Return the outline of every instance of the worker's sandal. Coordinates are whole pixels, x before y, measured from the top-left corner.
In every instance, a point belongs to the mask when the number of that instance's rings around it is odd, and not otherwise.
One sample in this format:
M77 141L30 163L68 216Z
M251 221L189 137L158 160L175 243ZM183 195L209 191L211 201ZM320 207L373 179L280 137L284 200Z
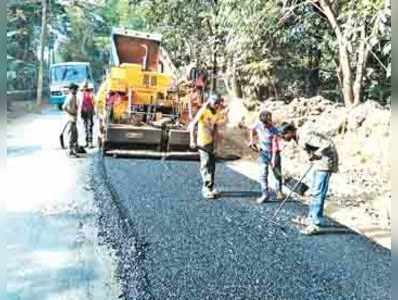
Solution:
M75 152L76 151L70 150L68 154L69 154L70 157L75 157L76 158L80 156Z
M299 216L296 217L291 220L291 221L296 224L303 226L309 226L309 225L313 224L311 220L307 217Z
M215 197L219 196L219 191L217 189L213 189L212 191L211 189L211 192L214 196Z
M202 189L202 196L207 199L214 199L215 197L215 196L211 190L207 188L203 188L205 189Z
M258 204L262 204L264 202L269 200L269 195L262 195L262 196L256 199L256 203Z
M309 225L302 230L301 233L305 235L312 235L318 233L320 230L319 226L314 224L311 224Z
M278 191L280 192L277 192L276 197L277 200L281 201L286 198L286 195L282 192Z

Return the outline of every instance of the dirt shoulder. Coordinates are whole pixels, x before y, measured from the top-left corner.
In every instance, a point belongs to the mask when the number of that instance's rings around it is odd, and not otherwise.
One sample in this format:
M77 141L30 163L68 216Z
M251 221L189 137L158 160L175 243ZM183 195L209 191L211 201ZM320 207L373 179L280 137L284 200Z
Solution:
M391 184L389 180L389 163L385 154L388 149L389 136L386 135L388 113L371 103L366 107L356 109L362 111L362 116L357 111L357 119L361 125L356 127L352 124L347 125L353 127L342 134L338 134L333 137L341 155L340 172L332 176L328 199L326 203L325 210L327 216L363 235L385 247L391 249L391 226L390 222ZM219 150L225 155L234 153L240 156L240 160L228 163L234 170L254 180L258 179L259 167L256 162L257 154L247 148L248 134L247 126L256 118L257 112L240 112L243 108L241 104L231 103L231 121L224 134L225 138ZM307 165L304 155L295 145L284 145L283 152L283 173L298 178L304 171ZM275 109L276 120L297 121L297 114L286 115L291 107L282 105L278 109L284 113L284 116ZM328 128L333 128L326 122L332 122L323 116L322 111L312 119ZM377 115L375 119L371 119L363 112L368 110ZM298 197L304 203L309 203L309 196ZM333 114L341 108L337 108L328 113L333 120ZM309 119L314 123L307 113L300 117ZM379 147L378 152L372 148L374 143ZM301 121L300 127L305 126L306 121ZM335 120L336 129L339 121ZM312 107L315 111L319 109ZM307 183L311 183L307 178Z

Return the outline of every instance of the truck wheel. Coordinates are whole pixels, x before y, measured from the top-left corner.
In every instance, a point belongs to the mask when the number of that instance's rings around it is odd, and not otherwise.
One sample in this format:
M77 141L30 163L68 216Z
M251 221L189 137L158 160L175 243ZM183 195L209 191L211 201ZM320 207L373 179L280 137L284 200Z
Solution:
M57 108L61 111L63 110L62 107L64 105L60 104L57 104Z

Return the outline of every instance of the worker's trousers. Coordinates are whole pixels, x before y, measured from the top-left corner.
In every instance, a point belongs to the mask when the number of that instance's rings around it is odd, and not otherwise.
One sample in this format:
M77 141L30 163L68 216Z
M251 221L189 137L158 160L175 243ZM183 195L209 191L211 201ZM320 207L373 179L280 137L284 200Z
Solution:
M78 140L78 136L77 123L74 119L74 121L69 121L71 122L70 125L69 133L70 133L69 145L69 149L75 151L77 150Z
M259 159L260 167L259 182L261 186L261 191L264 196L268 196L269 192L268 183L269 168L271 165L271 153L263 151L260 151L260 155ZM282 191L282 180L281 159L280 152L277 152L275 159L275 164L273 168L271 168L273 172L275 179L276 179L275 188L276 191Z
M327 171L323 171L315 170L313 174L311 193L312 199L311 203L309 207L309 212L308 216L311 221L315 224L321 226L325 224L325 221L323 216L325 200L327 195L331 173L332 172Z
M200 155L200 171L202 178L203 183L203 187L212 190L214 186L214 181L216 166L216 158L214 152L214 144L209 144L203 147L206 151L200 149L199 151Z
M93 111L82 111L81 116L83 120L84 124L86 141L87 144L92 143L93 137L93 124L94 126L93 119Z

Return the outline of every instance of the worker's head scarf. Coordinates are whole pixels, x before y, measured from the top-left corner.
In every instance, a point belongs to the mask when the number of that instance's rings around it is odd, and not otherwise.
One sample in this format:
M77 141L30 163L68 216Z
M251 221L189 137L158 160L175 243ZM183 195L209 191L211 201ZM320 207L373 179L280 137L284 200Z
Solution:
M77 84L73 83L72 82L69 86L69 89L72 90L77 90L79 87Z
M213 106L219 104L223 103L222 102L222 97L218 94L210 94L208 98L208 100L209 104Z
M259 119L260 121L264 123L265 122L267 121L269 116L272 116L271 112L267 110L263 110L260 112Z

